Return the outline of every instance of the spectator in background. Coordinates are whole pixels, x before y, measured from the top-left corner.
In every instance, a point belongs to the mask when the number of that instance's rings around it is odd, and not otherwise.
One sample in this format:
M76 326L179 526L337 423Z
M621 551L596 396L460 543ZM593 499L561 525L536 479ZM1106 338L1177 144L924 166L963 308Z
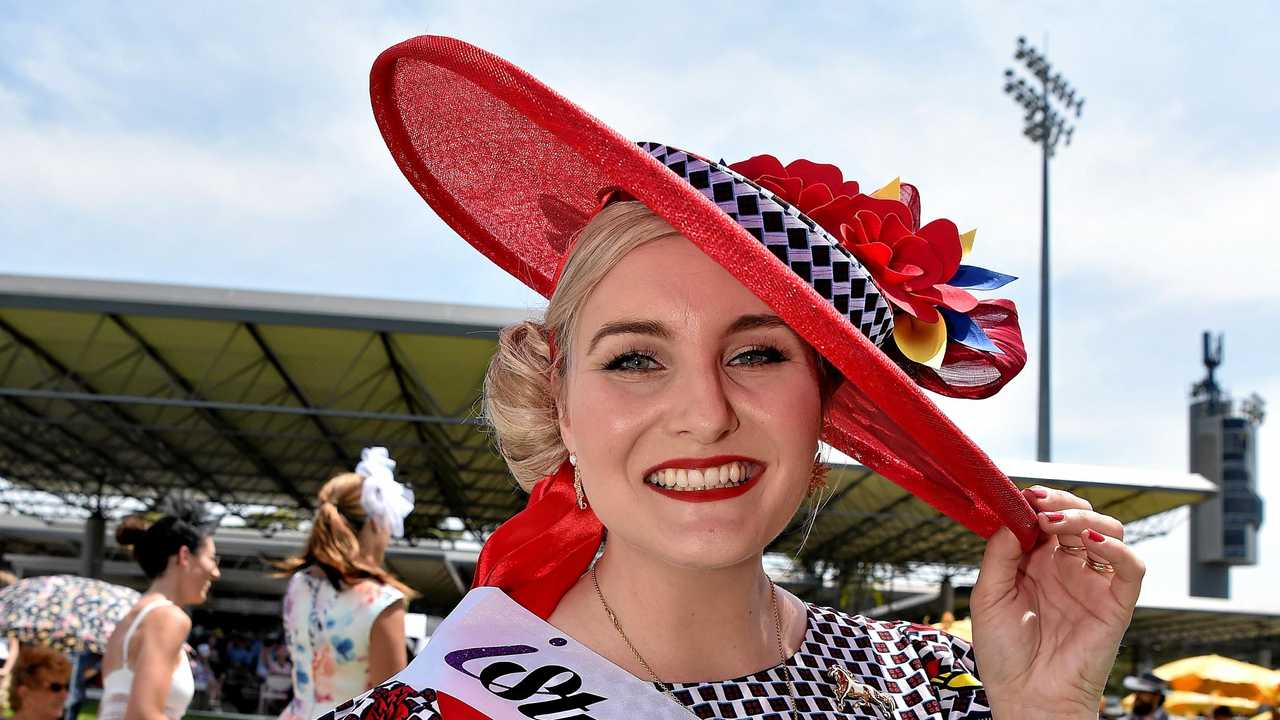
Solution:
M10 710L8 705L9 691L9 680L13 666L17 659L18 649L18 644L15 638L9 637L0 638L0 712L7 716ZM6 587L17 582L17 578L12 572L0 570L0 588Z
M72 667L70 661L61 653L50 648L39 646L28 646L21 649L13 669L8 699L14 720L56 720L61 717L68 695Z
M263 649L258 671L261 682L259 697L258 715L278 715L288 704L292 697L292 665L287 646L276 636Z
M1124 679L1123 684L1124 688L1135 693L1135 700L1132 710L1125 720L1168 720L1169 716L1163 708L1167 686L1164 680L1151 673L1145 673L1139 676L1129 676Z
M1212 711L1211 720L1232 720L1234 717L1234 713L1228 706L1218 706Z
M220 706L217 701L217 691L218 681L213 672L211 662L211 646L206 642L202 642L197 645L195 654L191 658L191 666L194 682L195 692L192 705L194 709L209 710L220 710Z
M215 523L209 522L202 505L169 500L166 513L152 524L137 515L122 522L115 535L121 546L129 547L151 584L130 612L118 623L109 640L103 662L103 697L99 709L100 720L120 720L124 718L168 718L172 720L182 717L194 696L194 682L185 647L193 622L182 606L205 603L211 584L219 578L218 560L212 534Z
M413 509L412 494L393 478L395 463L384 448L366 448L355 471L331 478L320 490L318 506L304 553L276 565L291 575L283 603L283 619L286 640L293 667L293 700L281 715L281 720L308 720L390 677L406 665L405 598L413 592L383 567L385 550L391 538L403 536L403 519Z

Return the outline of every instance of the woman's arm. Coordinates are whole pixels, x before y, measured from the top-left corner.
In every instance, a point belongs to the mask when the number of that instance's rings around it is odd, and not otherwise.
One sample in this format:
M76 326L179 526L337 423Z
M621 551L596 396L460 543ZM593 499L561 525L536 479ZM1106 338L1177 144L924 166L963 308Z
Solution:
M378 685L405 667L407 662L405 627L405 607L403 601L396 601L387 606L374 621L371 627L369 645L369 674L368 679L370 687Z
M174 672L178 665L180 651L191 629L191 620L180 608L170 606L158 608L143 620L133 642L134 646L132 654L129 647L124 648L126 665L133 668L134 677L124 720L165 720L165 702L170 691Z

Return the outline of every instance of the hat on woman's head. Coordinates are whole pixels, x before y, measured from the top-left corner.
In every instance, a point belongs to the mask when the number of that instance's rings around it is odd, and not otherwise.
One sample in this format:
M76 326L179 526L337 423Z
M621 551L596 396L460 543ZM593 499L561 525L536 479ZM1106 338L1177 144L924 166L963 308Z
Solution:
M423 36L383 51L371 71L371 94L377 125L403 173L434 210L471 245L537 292L549 298L574 236L610 197L625 196L643 203L751 290L847 378L831 402L823 439L985 537L1007 524L1029 548L1039 535L1033 513L1014 485L921 391L919 385L953 397L985 397L1002 387L1026 363L1013 305L1006 301L978 301L968 290L997 288L1012 278L961 263L973 240L945 219L922 224L916 188L896 181L868 196L833 167L802 160L786 165L767 155L727 166L663 144L633 144L514 65L451 37Z

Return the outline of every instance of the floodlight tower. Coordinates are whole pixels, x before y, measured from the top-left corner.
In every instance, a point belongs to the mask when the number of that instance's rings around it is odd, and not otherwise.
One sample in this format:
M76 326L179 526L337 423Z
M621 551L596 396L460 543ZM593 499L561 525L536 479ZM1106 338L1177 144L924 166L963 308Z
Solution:
M1073 112L1075 120L1080 118L1085 99L1072 88L1059 72L1055 72L1044 54L1028 44L1025 37L1018 37L1014 59L1022 63L1032 78L1029 82L1011 69L1006 69L1004 89L1025 111L1023 134L1042 148L1042 236L1041 251L1039 393L1037 435L1037 460L1047 463L1051 458L1050 433L1050 333L1049 213L1049 162L1060 142L1069 147L1075 127L1068 118Z

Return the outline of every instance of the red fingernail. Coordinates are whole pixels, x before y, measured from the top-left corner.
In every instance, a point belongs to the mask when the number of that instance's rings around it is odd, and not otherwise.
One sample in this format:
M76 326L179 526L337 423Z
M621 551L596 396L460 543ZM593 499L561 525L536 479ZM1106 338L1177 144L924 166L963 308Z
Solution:
M1054 523L1061 522L1065 519L1064 514L1059 512L1050 512L1048 513L1044 513L1044 515L1049 521Z
M1048 497L1048 494L1046 490L1040 488L1036 488L1032 487L1034 488L1029 488L1025 491L1036 497L1040 499L1044 499Z
M1091 529L1085 531L1086 538L1093 542L1098 543L1104 542L1105 538L1103 535Z

